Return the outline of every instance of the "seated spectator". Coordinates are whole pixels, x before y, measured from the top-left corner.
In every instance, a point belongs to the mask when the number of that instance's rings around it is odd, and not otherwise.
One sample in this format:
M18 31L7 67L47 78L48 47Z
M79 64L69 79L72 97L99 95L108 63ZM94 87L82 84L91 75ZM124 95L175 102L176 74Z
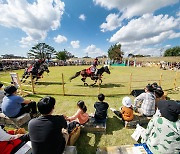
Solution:
M77 111L73 116L67 118L67 120L71 122L71 121L75 121L80 124L85 124L89 119L89 115L86 113L87 109L86 104L85 106L84 101L78 101L77 105L79 109Z
M142 143L146 143L152 153L162 153L175 154L179 154L180 152L180 122L178 119L178 117L180 113L180 103L179 105L176 101L170 100L160 100L157 105L159 110L160 110L161 116L162 117L154 116L150 121L146 129L141 136L142 137L141 141Z
M99 102L95 102L94 106L95 110L95 116L94 114L95 120L95 122L100 123L106 122L107 114L107 110L109 106L108 103L104 102L103 102L105 98L106 97L102 94L99 94L98 97Z
M64 127L66 130L67 126L67 123L63 115L52 115L52 114L54 110L55 102L55 98L51 97L44 97L38 102L37 106L39 111L42 115L42 116L33 119L29 122L28 127L29 134L31 143L32 143L32 153L35 154L62 154L64 150L66 142L65 143L65 138L63 137L62 130Z
M0 111L1 113L1 108L2 102L4 95L4 91L2 89L3 85L4 84L0 83Z
M7 86L9 87L5 87L4 92L5 90L5 97L3 98L2 107L2 112L7 116L11 118L15 118L20 116L21 115L25 113L31 113L33 117L37 115L36 102L29 100L24 100L24 98L21 98L23 97L17 95L17 88L14 86Z
M110 108L118 117L122 118L123 121L129 121L133 120L134 115L133 114L132 102L130 98L131 97L127 97L127 96L123 98L122 103L123 105L120 109L120 111L116 111L114 108Z
M2 126L0 126L0 153L2 154L6 154L15 153L12 151L17 151L15 150L19 148L18 147L22 142L26 142L30 139L29 138L28 134L25 134L24 136L24 132L16 134L17 133L13 133L16 131L12 130L8 131L8 133L4 130Z
M140 95L135 98L134 103L134 107L135 111L139 112L142 115L149 117L153 116L155 113L155 100L156 98L154 94L154 87L153 89L152 85L148 84L145 88L145 92L140 94Z

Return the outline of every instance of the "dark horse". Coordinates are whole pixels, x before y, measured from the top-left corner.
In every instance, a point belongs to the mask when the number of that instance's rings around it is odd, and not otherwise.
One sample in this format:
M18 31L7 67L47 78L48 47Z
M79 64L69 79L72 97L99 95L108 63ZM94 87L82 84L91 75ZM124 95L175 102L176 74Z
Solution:
M50 73L48 72L50 72L47 65L46 64L42 64L44 65L41 65L39 69L37 71L33 71L33 68L31 72L28 72L27 69L25 69L24 74L22 76L21 82L24 82L22 83L26 82L26 79L30 77L30 73L32 73L32 78L33 80L36 79L35 81L39 81L37 80L40 79L44 72Z
M100 78L102 78L102 74L105 72L109 74L110 74L110 70L109 70L108 66L103 66L105 67L100 67L102 68L98 69L97 74L96 76L92 76L86 72L86 69L84 69L78 72L76 72L76 74L69 79L70 81L75 78L79 76L80 74L82 77L82 79L81 80L85 83L83 84L87 86L88 85L85 80L86 80L87 77L89 77L93 80L95 81L91 86L95 85L97 82L97 80L100 80L100 85L102 83L102 79Z

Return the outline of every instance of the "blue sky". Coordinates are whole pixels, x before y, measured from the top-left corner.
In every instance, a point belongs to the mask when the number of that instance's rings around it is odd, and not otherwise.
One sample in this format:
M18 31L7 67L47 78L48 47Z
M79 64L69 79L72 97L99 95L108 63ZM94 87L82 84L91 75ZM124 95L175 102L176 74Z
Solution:
M180 4L179 0L129 0L0 0L0 50L0 55L5 54L12 54L22 56L26 56L31 47L40 42L44 42L54 47L58 51L67 50L76 56L80 57L87 56L94 57L103 55L107 55L108 48L115 43L120 43L126 57L129 53L136 54L140 54L156 56L160 56L160 51L164 51L168 48L180 45Z

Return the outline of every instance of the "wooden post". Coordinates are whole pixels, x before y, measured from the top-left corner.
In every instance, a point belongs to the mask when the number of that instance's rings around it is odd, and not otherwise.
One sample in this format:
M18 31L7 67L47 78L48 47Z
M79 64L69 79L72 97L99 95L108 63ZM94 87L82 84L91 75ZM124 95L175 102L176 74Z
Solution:
M100 94L100 80L98 78L98 94Z
M62 72L62 80L63 92L64 97L65 96L65 92L64 81L64 76Z
M176 90L177 84L177 74L178 76L177 71L174 79L174 90Z
M132 72L130 75L129 88L129 95L131 93L131 89L132 79Z
M35 94L34 85L33 76L32 78L32 73L30 73L30 76L32 88L32 93Z
M162 73L161 73L159 82L159 86L161 86L162 82Z

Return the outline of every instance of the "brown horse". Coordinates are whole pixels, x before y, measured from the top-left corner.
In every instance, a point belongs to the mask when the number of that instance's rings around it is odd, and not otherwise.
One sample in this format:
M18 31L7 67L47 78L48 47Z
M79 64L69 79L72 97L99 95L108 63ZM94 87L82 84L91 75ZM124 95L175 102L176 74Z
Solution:
M90 79L95 81L91 86L95 85L97 82L97 80L100 80L100 85L102 83L102 79L100 78L102 78L102 74L105 72L109 74L110 74L110 70L109 70L108 66L103 66L105 67L100 67L102 68L98 69L97 74L96 76L92 76L92 75L87 73L86 70L87 69L84 69L78 72L76 72L76 74L69 79L70 81L75 78L79 76L80 74L82 77L82 79L81 79L84 83L85 86L89 85L86 83L86 78L88 77L92 78Z

